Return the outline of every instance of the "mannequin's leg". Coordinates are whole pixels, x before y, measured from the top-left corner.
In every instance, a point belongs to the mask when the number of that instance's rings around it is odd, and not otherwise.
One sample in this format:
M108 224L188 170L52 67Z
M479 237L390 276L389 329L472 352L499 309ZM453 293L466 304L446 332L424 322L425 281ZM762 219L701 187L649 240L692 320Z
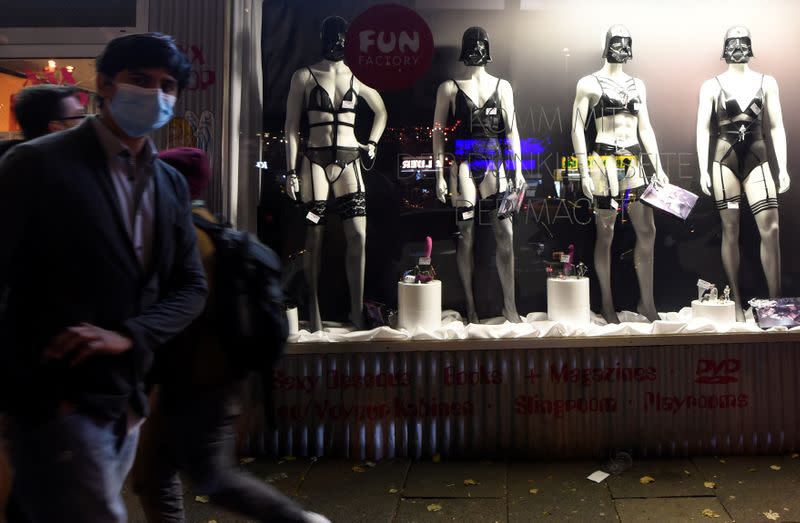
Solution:
M364 187L359 165L357 161L346 166L338 178L333 187L336 198L337 213L341 216L346 244L345 267L350 296L350 308L349 319L359 331L365 327L364 315L363 315L366 232L367 223L366 218L366 203L364 193Z
M471 220L459 221L457 225L460 235L457 252L457 265L459 274L465 294L467 317L469 323L477 323L479 322L474 299L473 285L474 263L474 250L475 222L472 218Z
M364 328L363 310L364 290L365 255L366 233L366 216L360 216L342 221L346 240L346 255L345 262L351 302L350 319L359 331Z
M617 215L616 210L606 209L595 209L596 233L596 241L594 249L594 269L600 285L602 301L602 314L607 323L620 323L615 310L611 288L611 268L610 253L614 232L614 227Z
M745 320L742 304L738 278L740 264L739 241L740 217L738 208L727 207L719 210L722 227L721 254L724 270L731 289L731 297L734 301L736 306L736 320L742 322ZM732 198L738 198L741 194L741 185L739 181L730 169L715 162L712 166L712 183L716 202L728 201Z
M325 230L325 202L328 196L329 186L324 170L318 165L313 164L304 156L301 166L301 193L302 201L311 206L310 209L321 218L317 225L306 219L304 271L309 293L308 301L309 315L309 328L311 332L322 331L322 321L319 308L318 291L319 278L321 266L321 259Z
M322 321L319 308L318 291L319 276L321 268L321 256L325 230L325 226L315 225L310 225L306 227L306 239L305 246L306 252L304 264L304 269L309 292L309 328L311 332L322 331Z
M653 214L653 210L640 202L635 202L628 205L627 211L630 217L636 236L636 241L634 251L634 263L640 291L640 299L636 310L650 321L660 320L654 301L653 269L654 265L654 249L656 233Z
M515 300L515 284L513 238L513 224L511 218L500 219L493 212L492 221L496 242L496 263L503 293L504 300L503 315L508 321L518 323L522 321L517 311Z
M470 172L468 162L461 162L458 167L451 169L450 188L454 195L452 202L456 210L456 220L459 236L456 258L457 266L465 296L467 319L469 323L478 323L479 321L475 304L473 286L474 264L475 222L478 218L477 214L479 210L474 206L477 199L477 189ZM463 211L472 211L473 217L464 220Z
M744 183L744 188L751 206L754 211L754 217L761 237L760 253L762 265L767 280L769 297L776 298L781 296L781 258L779 234L779 218L777 206L776 189L768 164L764 164L752 171Z

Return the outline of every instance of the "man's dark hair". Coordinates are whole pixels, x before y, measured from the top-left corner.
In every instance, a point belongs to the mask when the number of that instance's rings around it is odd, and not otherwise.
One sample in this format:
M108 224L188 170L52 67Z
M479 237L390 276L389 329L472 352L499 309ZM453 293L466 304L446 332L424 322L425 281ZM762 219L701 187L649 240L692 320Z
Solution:
M71 96L75 96L79 91L77 87L46 84L42 84L25 88L14 97L13 106L13 111L26 139L30 140L49 133L48 124L52 121L63 118L62 100Z
M96 61L96 70L111 78L115 77L118 73L124 70L154 68L165 68L177 80L179 90L183 90L189 81L191 65L186 56L177 46L174 39L170 36L159 33L144 33L121 36L111 40Z

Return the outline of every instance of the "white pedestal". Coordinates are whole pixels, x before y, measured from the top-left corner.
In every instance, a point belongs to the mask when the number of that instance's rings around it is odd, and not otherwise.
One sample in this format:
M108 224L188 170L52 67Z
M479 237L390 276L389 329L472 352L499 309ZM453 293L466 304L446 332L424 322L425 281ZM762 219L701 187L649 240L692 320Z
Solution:
M289 330L289 335L297 334L299 331L298 308L294 307L292 308L287 308L286 313L288 322Z
M565 323L580 324L587 324L591 322L589 278L568 278L564 279L552 278L547 278L547 311L549 320Z
M398 327L410 331L422 328L429 330L441 328L441 302L442 290L441 281L434 280L426 284L398 282Z
M691 303L693 318L700 318L709 320L715 323L724 324L736 323L735 303L733 301L721 302L702 302L699 300L693 300Z

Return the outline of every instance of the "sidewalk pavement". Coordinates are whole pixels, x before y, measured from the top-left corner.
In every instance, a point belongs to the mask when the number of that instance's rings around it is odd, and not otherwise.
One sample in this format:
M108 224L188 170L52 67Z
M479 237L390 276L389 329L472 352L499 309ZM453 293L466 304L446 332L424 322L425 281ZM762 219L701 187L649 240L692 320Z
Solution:
M598 484L585 478L604 464L592 461L536 462L396 460L375 463L325 459L243 460L242 467L295 498L308 509L324 514L335 523L400 523L457 521L461 523L509 523L551 521L598 522L758 522L800 522L800 455L762 457L678 458L667 460L635 460L631 468ZM197 499L186 484L187 523L220 523L245 522L246 518L223 512L201 498ZM125 492L131 523L144 521L138 501L127 487Z

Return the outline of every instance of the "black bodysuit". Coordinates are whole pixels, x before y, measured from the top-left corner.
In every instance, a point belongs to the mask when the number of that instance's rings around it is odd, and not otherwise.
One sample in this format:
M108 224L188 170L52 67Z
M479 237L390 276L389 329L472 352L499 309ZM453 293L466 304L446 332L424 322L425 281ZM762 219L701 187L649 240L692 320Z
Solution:
M740 181L744 181L755 169L761 168L765 186L765 194L767 194L766 174L763 169L763 164L767 162L767 149L763 134L763 112L765 108L765 94L763 88L764 75L762 75L761 85L755 95L744 108L726 91L718 77L716 79L720 88L720 92L715 103L714 113L718 130L714 161L728 168ZM728 208L728 202L738 203L741 199L741 195L727 197L720 167L720 184L722 188L722 200L716 202L719 210ZM770 208L777 208L777 198L767 198L758 202L751 202L751 209L754 214Z
M485 177L486 173L490 171L498 172L505 159L506 126L505 117L498 91L501 79L498 79L496 87L492 95L486 100L482 106L477 106L474 102L460 87L457 81L452 80L458 91L456 95L453 114L456 124L454 132L455 144L455 157L458 163L468 162L470 167L470 173L476 185L480 185ZM506 169L506 176L510 181L509 169Z

